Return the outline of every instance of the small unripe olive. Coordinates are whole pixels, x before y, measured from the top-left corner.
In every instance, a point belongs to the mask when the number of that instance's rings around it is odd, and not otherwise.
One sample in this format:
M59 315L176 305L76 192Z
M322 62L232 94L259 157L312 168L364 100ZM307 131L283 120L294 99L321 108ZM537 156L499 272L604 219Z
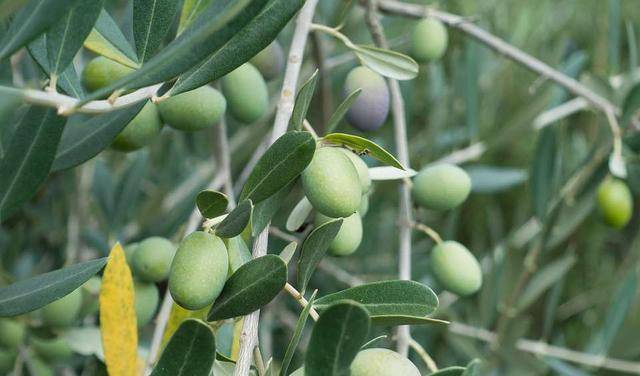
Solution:
M43 307L41 312L42 318L44 324L53 327L67 327L73 324L76 319L78 318L82 303L82 293L80 288L73 291L67 295Z
M21 322L12 319L4 318L0 318L0 347L12 349L16 349L19 345L23 343L25 336L25 325Z
M631 192L625 182L621 180L613 178L607 178L599 186L597 194L599 208L605 222L609 225L617 229L623 228L628 223L631 218L633 210L633 200Z
M360 204L362 191L358 174L355 167L339 148L329 147L324 147L316 150L312 160L302 174L302 184L306 196L317 211L332 218L347 217L355 213Z
M357 212L348 217L344 218L339 231L329 246L329 252L334 255L339 256L344 256L352 254L359 246L362 240L363 230L361 216ZM315 221L316 227L333 219L316 212Z
M237 236L229 239L223 239L228 253L229 264L228 277L229 277L238 269L247 262L251 260L251 253L245 242L242 237L242 234Z
M17 349L4 349L0 348L0 374L9 374L14 368L17 355Z
M245 63L222 78L222 90L227 102L228 107L232 115L241 122L249 124L254 122L261 118L267 111L269 102L267 85L259 71L251 63Z
M228 269L228 255L223 241L215 236L201 231L197 231L189 235L182 240L172 264L169 280L169 289L174 300L182 307L191 310L201 309L214 302L221 292L227 279Z
M205 85L196 89L173 96L159 102L158 106L161 118L171 127L179 130L188 131L196 131L211 127L218 122L223 115L226 109L226 100L219 91L209 86Z
M353 164L357 171L363 194L367 193L371 187L371 181L368 168L366 164L361 158L351 151L343 148L340 148Z
M127 263L130 267L132 266L133 258L133 256L138 247L139 243L135 242L137 243L131 243L126 245L123 249L125 254L125 258Z
M41 358L50 363L56 363L69 360L73 356L73 352L65 338L61 337L49 338L30 337L30 341L31 347Z
M134 71L134 69L130 68L115 61L102 56L100 56L91 60L84 68L82 75L82 83L87 90L91 91L95 91L107 86Z
M135 303L135 311L138 328L144 326L150 322L155 315L159 300L159 292L157 286L153 283L136 280L134 281Z
M176 252L176 248L174 244L167 239L160 237L150 237L140 242L133 256L133 263L134 273L140 280L151 282L159 282L165 280L168 276L172 261Z
M430 256L431 268L437 279L443 286L447 290L462 296L470 295L479 290L482 284L482 272L479 263L471 252L463 245L454 241L446 241L437 245L433 248Z
M385 79L377 73L366 67L360 66L350 71L345 79L344 92L345 97L358 88L363 89L346 114L346 120L353 126L362 131L373 131L381 127L387 118L389 111L389 91Z
M355 358L350 366L351 376L421 376L418 368L408 359L398 353L391 350L380 348L371 348L360 351Z
M466 200L470 192L471 186L471 180L467 173L462 169L454 165L446 164L432 165L422 170L414 177L412 193L416 203L426 208L436 210L449 210L459 205Z
M412 37L412 55L418 62L426 62L439 59L443 56L446 50L448 42L448 35L447 30L441 21L433 18L426 18L415 24Z
M81 288L82 294L82 303L79 315L82 318L94 314L98 312L99 306L99 295L101 287L101 277L94 276L84 283Z
M280 44L275 40L251 59L250 58L250 63L254 65L260 72L267 81L275 78L282 73L284 66L285 58L283 50Z
M367 194L363 194L365 195L362 195L360 207L359 207L358 212L362 218L363 217L367 214L367 213L369 209L369 195Z
M126 152L137 150L151 143L156 136L161 132L162 124L156 105L149 101L141 110L125 127L115 138L111 145L113 149Z

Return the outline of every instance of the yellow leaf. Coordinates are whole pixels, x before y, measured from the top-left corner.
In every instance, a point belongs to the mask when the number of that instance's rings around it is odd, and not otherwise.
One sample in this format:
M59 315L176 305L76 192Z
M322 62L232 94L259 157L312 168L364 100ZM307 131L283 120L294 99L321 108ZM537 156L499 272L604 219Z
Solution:
M100 307L100 326L106 366L110 376L137 376L138 361L137 348L137 327L135 311L133 282L130 269L127 264L122 246L118 242L111 250L107 264L104 271L99 299Z
M244 321L244 318L241 319L234 322L234 332L231 353L231 359L236 360L237 360L238 355L240 346L240 338L242 334L242 330Z
M84 42L84 47L100 55L134 69L140 68L139 66L115 47L97 31L94 28Z
M181 307L174 302L172 307L168 321L164 331L163 336L161 348L164 348L166 344L178 328L183 321L189 318L193 318L204 319L204 318L211 307L206 307L202 309L195 311L188 310Z

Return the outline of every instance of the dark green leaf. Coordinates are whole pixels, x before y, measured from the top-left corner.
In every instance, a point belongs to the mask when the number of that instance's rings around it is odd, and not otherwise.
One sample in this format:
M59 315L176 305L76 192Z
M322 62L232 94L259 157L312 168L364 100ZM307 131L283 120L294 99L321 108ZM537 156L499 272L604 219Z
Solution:
M287 23L304 4L304 0L272 0L253 21L249 23L232 38L219 49L199 64L182 75L171 90L169 95L174 95L194 89L219 78L234 70L266 47L272 42Z
M556 136L554 127L546 127L539 134L532 167L531 178L531 184L533 208L534 213L540 220L544 220L546 216L549 203L553 197L553 192L555 184L557 172L557 147Z
M219 216L223 214L228 206L228 199L226 195L220 192L211 190L206 190L199 192L196 198L196 204L202 216L206 218L214 218Z
M240 198L241 200L250 199L256 204L268 198L283 188L300 175L310 162L314 155L316 144L312 136L306 132L287 132L275 141L263 155L258 162L251 173L244 186Z
M137 153L133 162L129 168L125 171L116 188L114 199L115 206L112 215L108 218L113 229L117 229L126 224L134 208L141 191L141 187L148 160L148 153L144 150Z
M386 164L403 170L405 169L396 158L384 149L375 143L367 139L358 136L340 133L333 133L327 135L322 138L323 141L339 145L343 145L353 150L358 154L368 154Z
M228 215L216 228L215 232L217 236L224 238L231 238L240 234L250 222L253 209L253 205L251 200L244 200L233 210Z
M303 85L300 89L296 97L295 103L289 123L289 129L300 131L308 111L309 106L313 97L318 78L318 72L317 68L307 81Z
M134 0L133 5L133 33L137 52L138 60L143 63L153 56L156 52L169 31L177 11L179 2L174 0Z
M429 374L429 376L461 376L464 372L466 368L457 366L451 366L453 367L449 367L441 369L433 373Z
M472 361L467 364L466 368L462 374L462 376L481 376L485 374L481 371L481 367L482 363L479 359L473 359Z
M359 88L349 94L340 104L331 116L328 121L326 127L326 133L328 134L334 131L353 104L353 103L359 96L363 89Z
M300 315L296 324L294 332L292 337L287 347L282 363L279 375L282 376L286 376L287 372L296 350L302 335L305 326L309 316L310 311L315 299L316 292L314 292L308 302L307 306L303 310Z
M6 151L4 158L0 160L0 221L5 220L35 193L48 175L55 156L56 151L64 126L66 119L57 115L55 109L33 106L28 111L17 126Z
M362 346L366 341L370 324L370 320L366 309L358 303L345 301L333 305L323 312L313 329L305 359L305 376L348 376L350 372L350 365Z
M632 120L633 116L640 110L640 84L636 84L636 85L632 87L626 95L623 102L622 111L621 125L627 125L628 122Z
M418 325L449 324L449 322L444 320L436 319L428 317L421 317L402 315L393 314L389 315L380 315L371 317L372 325L390 327L388 326L411 325Z
M73 65L74 64L69 64L65 70L58 76L57 83L57 87L65 93L76 98L83 98L85 94L78 75ZM49 77L50 75L50 68L46 43L46 34L44 34L34 40L27 46L29 54L36 62L42 71Z
M0 317L14 316L30 312L42 307L70 293L83 284L100 270L105 264L108 258L102 258L77 264L33 277L28 279L22 280L0 289Z
M138 61L135 53L131 45L109 13L103 9L98 18L93 29L87 38L84 43L85 48L134 69L139 67Z
M298 287L302 294L305 292L309 279L319 263L326 253L329 246L339 231L343 221L342 219L335 219L324 223L313 230L307 237L302 244L301 251L298 261Z
M199 320L193 319L187 319L180 326L168 342L156 366L151 373L152 376L208 376L215 359L215 338L212 330L207 324Z
M273 217L278 211L293 188L296 180L294 180L270 197L261 202L254 207L252 218L252 236L257 236L269 223Z
M140 111L145 104L144 100L133 105L120 110L106 113L89 118L83 117L72 117L66 127L61 139L53 165L52 170L57 171L73 167L78 165L92 158L111 144L115 138L124 128Z
M212 0L185 0L182 9L180 17L179 24L177 32L179 34L196 19L197 15L204 9L209 5Z
M287 266L281 258L275 255L267 255L252 260L241 266L227 281L220 295L216 300L208 315L208 321L216 321L246 315L259 309L275 298L285 285L287 280Z
M550 263L543 268L537 271L536 273L519 296L515 309L518 311L524 310L532 304L548 289L558 282L572 268L576 261L576 255L570 254Z
M471 179L472 192L477 193L495 193L500 192L521 184L527 180L528 176L526 171L521 169L482 165L474 165L465 169Z
M410 80L417 76L419 69L419 65L410 57L394 51L363 45L357 45L352 48L363 64L383 76L398 80Z

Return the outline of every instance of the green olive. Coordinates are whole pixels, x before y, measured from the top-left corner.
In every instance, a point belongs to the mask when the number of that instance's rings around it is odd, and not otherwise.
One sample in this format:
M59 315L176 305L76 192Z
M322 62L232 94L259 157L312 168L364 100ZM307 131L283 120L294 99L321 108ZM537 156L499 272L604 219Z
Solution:
M448 42L448 35L447 30L441 21L433 18L426 18L415 24L412 36L412 55L418 62L426 62L440 59L444 54L446 50Z
M445 289L461 296L468 296L478 291L482 284L482 272L479 263L471 252L463 245L454 241L446 241L435 246L432 250L430 258L431 268L437 279Z
M222 90L227 102L228 107L232 115L241 122L249 124L253 123L262 117L267 111L269 102L267 85L259 71L254 66L249 63L245 63L222 78Z
M31 348L41 357L46 361L50 363L57 363L67 361L73 356L73 352L66 340L63 337L47 338L30 337Z
M597 196L599 208L605 222L609 225L617 229L624 228L631 218L633 210L633 197L627 185L621 180L613 178L606 178L600 185L598 189Z
M305 194L315 209L321 213L332 218L347 217L356 212L360 205L362 191L360 181L356 169L340 148L324 147L316 150L312 161L302 173L302 183Z
M174 244L167 239L160 237L150 237L140 242L133 256L132 261L135 275L141 280L151 282L159 282L165 280L168 276L172 261L176 252L176 248Z
M351 151L346 149L340 148L343 152L350 160L354 165L357 171L363 194L367 193L371 187L371 180L369 174L368 166L366 164L361 158Z
M78 318L82 303L82 293L80 288L73 291L67 295L43 307L41 312L43 323L52 327L67 327L73 324L76 320Z
M142 327L149 323L155 315L159 301L159 292L157 286L153 283L136 280L134 281L135 303L135 310L138 327Z
M0 347L4 347L10 349L16 349L19 345L23 343L25 336L25 325L21 322L12 319L4 318L0 318Z
M228 255L223 240L213 235L198 231L189 235L182 240L172 264L169 280L169 289L174 300L182 307L191 310L201 309L214 302L221 292L227 279L228 269Z
M107 86L134 71L135 70L105 57L99 56L87 63L82 73L82 83L87 90L91 91L95 91Z
M355 358L350 366L351 376L420 376L420 372L416 366L408 359L398 353L391 350L380 348L371 348L360 351Z
M339 256L344 256L352 254L359 246L362 240L363 230L361 216L357 212L343 219L343 222L338 233L329 246L329 252L334 255ZM315 224L318 226L332 219L319 213L317 213L315 217Z
M448 210L454 208L464 202L470 193L471 185L471 180L467 173L462 169L454 165L446 164L432 165L422 170L414 177L412 193L416 203L426 208L436 210Z
M100 277L94 276L84 283L81 288L82 294L82 303L79 315L80 318L95 314L99 308L99 295L101 287L101 282L102 282Z
M254 65L260 72L267 81L275 78L282 73L284 66L285 58L283 50L280 44L275 40L251 59L250 58L250 63Z
M127 264L131 267L133 262L133 256L138 247L139 243L135 242L136 243L131 243L126 245L123 249L124 251Z
M171 127L179 130L188 131L197 131L211 127L218 122L223 115L226 109L226 100L219 91L209 86L205 85L196 89L173 96L159 102L158 106L161 118Z
M360 206L358 210L358 213L360 213L360 216L363 217L366 215L369 209L369 194L363 194L361 198L361 202Z
M14 368L17 355L17 349L4 349L0 348L0 374L9 374Z
M228 253L229 262L229 266L228 275L229 277L238 269L247 262L251 260L251 253L241 235L228 239L223 239Z
M151 143L156 136L161 132L162 124L156 105L149 101L141 110L125 127L115 138L111 145L113 149L126 152L137 150Z

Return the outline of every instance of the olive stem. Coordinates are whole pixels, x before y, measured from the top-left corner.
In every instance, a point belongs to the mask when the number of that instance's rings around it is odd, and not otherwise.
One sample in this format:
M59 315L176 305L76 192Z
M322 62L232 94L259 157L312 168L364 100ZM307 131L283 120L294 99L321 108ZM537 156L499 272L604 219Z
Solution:
M253 353L254 360L258 373L259 376L264 376L266 373L265 365L262 356L259 346L255 346Z
M438 371L438 367L433 359L427 352L414 338L410 337L409 340L409 345L420 357L426 365L430 372L434 373Z
M418 222L414 222L412 225L413 228L426 234L437 244L441 244L443 241L440 235L432 228L431 227L424 224Z
M300 305L305 308L310 304L304 297L297 289L287 282L285 285L285 291L290 294L293 298L297 300ZM316 321L319 319L319 315L317 311L312 307L309 312L313 320Z
M304 118L303 125L304 129L307 131L313 136L314 140L318 140L318 136L314 129L309 122L305 119Z
M348 37L338 31L338 29L326 26L326 25L317 24L313 23L309 28L313 31L319 31L325 33L334 37L338 39L348 48L354 48L355 46Z

